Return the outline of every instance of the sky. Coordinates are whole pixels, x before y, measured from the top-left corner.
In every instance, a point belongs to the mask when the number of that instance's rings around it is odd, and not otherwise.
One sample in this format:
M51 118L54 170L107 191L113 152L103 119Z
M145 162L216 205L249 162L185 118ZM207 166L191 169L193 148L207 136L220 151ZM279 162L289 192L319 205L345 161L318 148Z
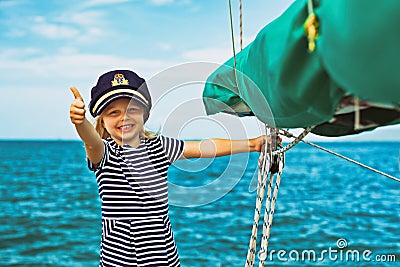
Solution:
M151 130L162 130L162 133L182 138L229 137L238 138L258 135L263 128L255 118L238 119L228 115L206 117L201 102L201 90L205 79L214 69L232 56L232 48L228 1L216 0L87 0L42 1L29 0L0 0L0 93L0 139L59 139L64 140L79 139L69 119L69 107L73 97L68 87L76 86L80 91L87 105L90 100L90 90L95 84L99 75L112 69L129 69L136 72L151 83L170 82L170 89L152 93L154 106L147 126ZM243 40L244 46L250 43L264 26L278 16L291 4L292 0L253 0L243 2ZM400 140L400 126L391 126L355 136L334 139L311 136L311 140L335 141L340 140ZM239 13L238 0L232 0L235 47L239 50ZM194 63L199 69L195 75L190 71ZM172 81L162 80L172 76L181 76Z

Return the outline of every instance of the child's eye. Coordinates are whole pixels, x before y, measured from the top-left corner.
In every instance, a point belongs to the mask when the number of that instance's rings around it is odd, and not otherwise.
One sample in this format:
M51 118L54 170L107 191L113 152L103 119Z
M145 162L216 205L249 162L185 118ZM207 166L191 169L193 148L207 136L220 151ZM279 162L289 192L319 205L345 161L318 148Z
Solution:
M139 111L139 109L135 107L130 107L130 109L129 107L127 111L130 113L134 113Z
M111 115L116 115L119 113L115 110L110 111L108 114Z

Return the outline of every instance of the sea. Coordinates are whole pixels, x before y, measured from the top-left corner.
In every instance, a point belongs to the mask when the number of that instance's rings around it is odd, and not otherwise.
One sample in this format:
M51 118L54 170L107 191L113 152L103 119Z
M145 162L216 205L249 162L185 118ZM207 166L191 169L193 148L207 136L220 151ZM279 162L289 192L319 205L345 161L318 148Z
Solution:
M273 217L265 260L265 266L400 266L400 182L394 180L311 146L301 143L285 153L283 169ZM0 266L98 266L101 234L101 206L95 176L87 167L83 145L80 141L15 141L0 141ZM252 229L257 195L257 171L258 153L247 153L211 159L201 159L178 161L169 168L169 190L170 216L182 266L245 266ZM396 177L400 177L400 142L319 142L318 145ZM259 264L259 253L264 213L262 208L259 224L255 257L255 266Z

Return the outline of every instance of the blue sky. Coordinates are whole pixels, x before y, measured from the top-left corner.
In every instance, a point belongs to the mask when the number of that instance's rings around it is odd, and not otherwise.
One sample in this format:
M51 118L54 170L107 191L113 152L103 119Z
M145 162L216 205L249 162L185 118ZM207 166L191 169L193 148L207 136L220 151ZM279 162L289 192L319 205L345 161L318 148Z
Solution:
M69 88L72 84L80 90L88 105L90 90L99 75L109 70L121 68L131 69L148 79L187 63L200 62L222 63L232 56L228 1L210 0L79 0L52 1L20 0L0 0L0 88L2 95L0 102L0 139L78 139L68 117L69 107L72 97ZM202 87L198 85L189 89L192 94L188 94L188 88L181 88L158 103L149 122L150 128L157 129L162 124L163 130L175 134L173 128L178 128L183 137L205 137L217 135L221 132L233 131L214 119L206 121L199 110L194 116L201 119L187 119L176 127L173 120L166 118L165 114L175 114L167 109L186 102L192 108L202 109L197 101L190 101L198 97ZM259 30L269 22L282 13L290 4L292 0L254 0L243 2L243 34L244 46L252 41ZM399 140L400 129L397 125L349 138L356 139ZM250 135L257 135L259 127L255 119L247 119L236 123L244 124ZM232 0L236 41L238 49L238 1ZM158 119L158 115L164 115L163 120Z

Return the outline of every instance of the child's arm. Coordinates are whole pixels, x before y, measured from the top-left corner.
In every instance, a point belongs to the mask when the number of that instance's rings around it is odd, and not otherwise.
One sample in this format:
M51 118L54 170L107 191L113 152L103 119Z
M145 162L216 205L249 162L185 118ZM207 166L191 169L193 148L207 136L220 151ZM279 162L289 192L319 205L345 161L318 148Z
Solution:
M265 142L266 136L259 136L259 137L246 140L215 139L209 139L201 141L189 142L191 141L185 142L183 156L180 158L210 158L227 155L246 152L251 152L260 151Z
M88 159L95 165L99 164L104 154L104 144L101 138L91 123L86 119L85 114L85 105L81 96L79 92L75 87L70 87L71 90L75 98L70 107L70 118L72 123L74 124L78 134L84 143Z

